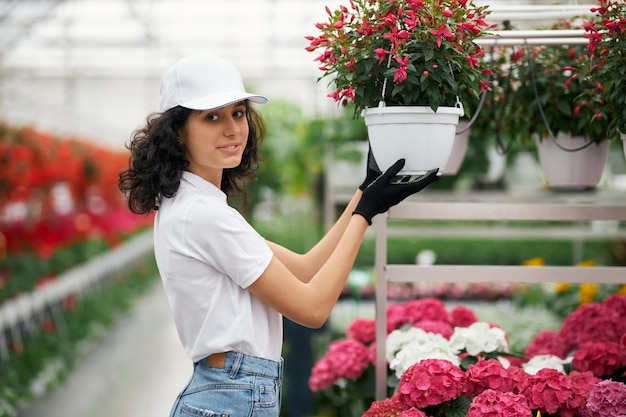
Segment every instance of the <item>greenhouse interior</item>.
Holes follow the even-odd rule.
[[[622,417],[626,415],[626,0],[0,0],[0,417],[130,417],[204,415],[307,417],[575,417]],[[166,267],[159,248],[176,252],[179,242],[156,234],[168,200],[183,200],[190,176],[214,188],[272,259],[245,285],[231,276],[225,261],[207,253],[222,244],[207,231],[198,253],[181,249],[190,265],[198,263],[230,284],[197,283],[196,272]],[[251,95],[209,109],[176,102],[187,121],[167,127],[173,107],[163,107],[165,73],[186,58],[208,55],[228,60],[240,73],[245,90],[269,99],[265,105]],[[222,109],[245,105],[245,116],[248,139],[235,164],[220,168],[217,182],[197,177],[203,168],[191,155],[192,119],[197,114],[223,119]],[[267,359],[280,371],[274,385],[244,389],[251,402],[227,409],[239,393],[203,386],[207,401],[190,392],[201,362],[223,353],[227,359],[215,368],[228,368],[231,353],[255,357],[278,345]],[[236,287],[242,298],[232,298],[232,312],[261,306],[280,322],[280,339],[268,342],[265,336],[246,345],[268,325],[254,314],[215,325],[210,314],[172,302],[172,281],[186,282],[188,298],[214,312],[212,285],[223,291]],[[134,212],[128,185],[140,182],[139,165],[166,164],[158,158],[180,159],[165,175],[175,190],[154,190],[147,211]],[[195,360],[195,349],[203,350],[202,332],[190,348],[188,321],[205,320],[204,338],[222,330],[243,340]],[[233,242],[215,250],[239,260],[249,255],[234,237],[242,230],[232,229]],[[141,154],[140,139],[168,140],[174,138]],[[388,114],[401,115],[420,107],[397,123],[380,120]],[[275,263],[281,263],[281,277],[265,277]],[[290,280],[270,291],[270,279]],[[428,186],[425,177],[433,169],[438,173]],[[449,111],[444,123],[430,118]],[[428,114],[425,124],[416,123],[417,114]],[[253,129],[257,115],[264,127]]]

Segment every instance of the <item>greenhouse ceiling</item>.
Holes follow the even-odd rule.
[[[163,68],[179,57],[200,50],[211,50],[261,74],[274,75],[297,71],[317,75],[312,55],[304,51],[306,35],[315,33],[314,23],[325,20],[325,7],[348,3],[335,0],[0,0],[0,70],[5,72],[22,71],[40,75],[74,74],[87,75],[120,74],[144,76],[162,72]],[[548,18],[587,12],[594,1],[484,0],[475,3],[491,5],[493,21],[512,20],[520,25],[528,25],[540,16]],[[537,14],[537,7],[551,6]]]

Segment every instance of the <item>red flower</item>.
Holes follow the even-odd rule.
[[[452,310],[450,314],[451,325],[455,327],[468,327],[472,324],[478,321],[478,319],[473,310],[463,306],[459,305]]]
[[[532,358],[533,356],[547,354],[553,355],[563,359],[567,358],[568,349],[559,332],[550,330],[541,330],[529,344],[524,352],[527,357]]]
[[[504,392],[512,392],[514,388],[513,381],[508,378],[508,372],[500,362],[495,359],[490,359],[486,360],[480,360],[476,363],[469,366],[466,372],[466,382],[464,390],[464,395],[468,397],[474,396],[486,389],[494,390]]]
[[[438,47],[441,47],[442,42],[444,38],[446,39],[450,39],[454,38],[454,34],[447,28],[445,22],[440,25],[439,29],[433,29],[429,30],[429,34],[430,33],[437,36],[437,43]]]
[[[382,400],[373,402],[370,407],[361,417],[399,417],[400,413],[404,408],[399,402],[396,396],[391,396],[393,397]]]
[[[575,349],[588,342],[606,342],[619,343],[621,337],[626,331],[626,320],[616,311],[603,304],[595,303],[589,303],[579,307],[564,320],[560,333],[568,348]]]
[[[525,397],[521,395],[508,392],[500,392],[492,390],[485,390],[474,398],[468,410],[466,417],[499,417],[503,416],[514,417],[532,417],[532,412]]]
[[[314,366],[312,370],[312,374],[309,380],[309,387],[314,391],[326,389],[339,378],[349,378],[354,379],[359,378],[370,363],[369,356],[369,350],[363,343],[353,340],[342,340],[330,344],[329,349],[325,356],[318,361]]]
[[[619,367],[626,366],[626,355],[619,344],[613,343],[605,343],[601,342],[597,343],[590,342],[582,345],[576,352],[572,361],[572,365],[577,369],[581,371],[591,371],[595,376],[600,377],[612,375]]]
[[[544,368],[539,371],[534,375],[529,376],[520,386],[520,393],[524,395],[528,400],[531,409],[536,410],[540,410],[542,414],[553,414],[566,404],[569,398],[572,382],[566,375],[554,369]]]
[[[451,319],[445,305],[441,300],[434,298],[425,298],[421,299],[408,301],[405,305],[405,309],[407,317],[413,324],[423,320],[440,321],[451,323]]]
[[[427,332],[439,334],[448,339],[451,337],[454,332],[453,327],[448,323],[443,321],[425,320],[421,320],[414,324],[414,327],[419,328]]]
[[[454,399],[458,397],[462,394],[465,381],[465,373],[457,366],[446,360],[434,359],[425,359],[411,366],[405,371],[400,380],[397,390],[397,394],[401,403],[408,407],[416,407],[420,408],[432,405],[437,405]]]
[[[375,319],[369,319],[357,318],[350,324],[346,332],[347,337],[354,340],[358,341],[366,345],[368,345],[374,341],[375,341],[376,322]]]

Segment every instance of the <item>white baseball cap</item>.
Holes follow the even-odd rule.
[[[221,58],[206,54],[196,54],[181,59],[166,71],[161,80],[160,99],[160,111],[163,112],[177,106],[198,110],[208,110],[218,108],[243,100],[249,100],[253,102],[263,104],[267,103],[268,99],[263,96],[246,92],[241,74],[233,64]]]

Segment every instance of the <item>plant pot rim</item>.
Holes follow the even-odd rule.
[[[436,112],[433,111],[430,106],[378,106],[376,107],[372,107],[362,110],[362,115],[381,114],[383,113],[388,114],[392,113],[401,114],[409,113],[413,114],[417,113],[422,114],[451,114],[460,116],[464,115],[464,111],[462,107],[443,106],[439,106]]]

